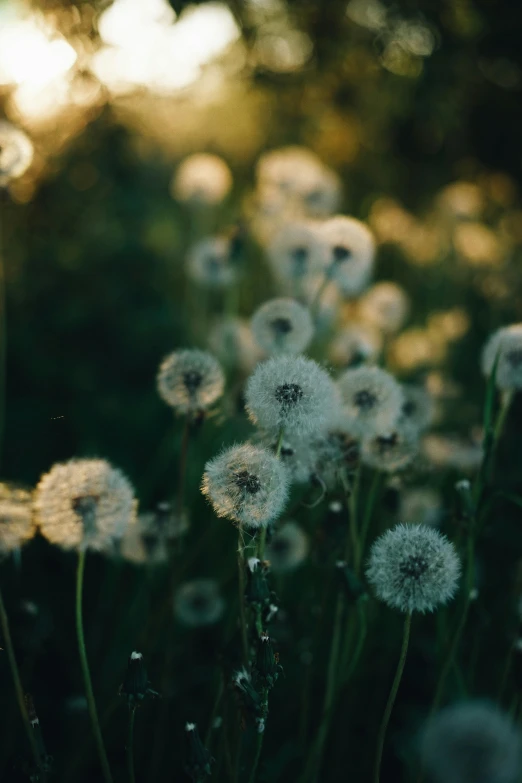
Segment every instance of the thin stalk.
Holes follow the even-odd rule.
[[[86,551],[82,549],[79,553],[76,586],[76,627],[81,665],[90,717],[93,731],[97,747],[99,758],[105,783],[113,783],[113,781],[108,762],[101,732],[94,695],[85,644],[83,625],[82,608],[84,575]]]
[[[326,270],[322,281],[316,293],[311,305],[310,310],[314,319],[316,318],[319,312],[322,296],[323,298],[324,293],[331,281],[331,278],[330,274],[333,268],[334,264],[331,264]]]
[[[365,508],[359,536],[359,544],[357,558],[354,562],[354,569],[356,576],[360,576],[360,572],[362,564],[362,559],[364,552],[365,545],[370,526],[374,508],[380,489],[382,476],[380,472],[376,470],[373,475],[372,481]]]
[[[210,749],[211,736],[217,714],[224,692],[224,676],[220,673],[218,689],[216,695],[209,721],[205,737],[204,744],[206,748]]]
[[[6,392],[6,363],[7,341],[7,324],[6,301],[6,278],[5,269],[3,235],[2,231],[3,227],[3,211],[4,207],[7,202],[7,193],[6,189],[0,186],[0,462],[2,455],[4,430],[5,424]]]
[[[384,745],[387,729],[400,684],[406,660],[411,626],[411,612],[408,612],[405,618],[402,645],[398,665],[383,716],[378,737],[374,771],[374,783],[379,783],[380,779],[380,772]]]
[[[130,710],[129,719],[127,749],[127,763],[130,783],[135,783],[135,773],[134,768],[133,747],[134,725],[136,707],[134,706]]]
[[[345,560],[349,563],[350,545],[352,550],[352,563],[355,564],[361,561],[360,543],[358,533],[358,500],[361,468],[359,463],[355,472],[353,482],[351,488],[347,485],[346,476],[342,476],[343,487],[345,491],[349,510],[349,537],[347,537],[345,555]]]
[[[246,610],[245,603],[245,559],[244,554],[245,546],[243,529],[240,523],[238,530],[238,547],[237,552],[238,558],[238,576],[239,596],[240,618],[243,657],[243,662],[246,666],[248,662],[249,654],[247,628]]]
[[[190,418],[188,412],[185,418],[182,438],[179,465],[177,507],[179,520],[181,520],[183,514],[185,489],[186,471],[188,451],[190,436]]]
[[[267,532],[267,527],[265,524],[260,530],[258,538],[258,542],[257,555],[260,560],[264,560],[265,549]],[[281,427],[278,436],[275,453],[276,458],[280,458],[284,435],[284,427]]]
[[[355,649],[343,680],[343,684],[347,683],[355,671],[364,648],[367,632],[366,601],[360,598],[357,602],[357,610],[359,622],[359,632]]]
[[[256,750],[250,775],[249,779],[249,783],[255,783],[258,768],[262,750],[265,730],[262,732],[258,733],[256,745]],[[262,714],[266,722],[266,717],[268,713],[268,692],[265,687],[262,692]]]
[[[2,593],[0,589],[0,623],[2,628],[3,640],[5,645],[19,709],[31,750],[37,769],[41,769],[41,760],[33,730],[31,726],[27,711],[17,663],[11,636],[8,618],[3,599]]]

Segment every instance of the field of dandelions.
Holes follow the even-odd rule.
[[[2,357],[7,370],[1,388],[5,477],[0,487],[1,781],[253,781],[433,781],[437,783],[516,783],[522,779],[522,613],[522,494],[518,391],[522,386],[521,259],[520,209],[512,181],[499,173],[451,183],[433,194],[423,215],[414,215],[392,198],[376,198],[352,216],[344,208],[344,181],[309,148],[289,146],[261,151],[246,181],[238,181],[226,160],[203,151],[180,160],[164,193],[161,233],[147,232],[146,200],[158,183],[131,161],[116,134],[104,139],[122,172],[121,190],[103,195],[103,212],[90,199],[84,220],[67,211],[67,179],[56,177],[41,188],[39,213],[11,199],[9,187],[32,164],[33,143],[7,120],[0,125],[0,185],[2,193],[3,310]],[[45,247],[46,233],[63,236],[56,258]],[[136,208],[125,200],[127,176],[141,195]],[[18,355],[8,347],[14,332]],[[146,252],[133,258],[135,243]]]

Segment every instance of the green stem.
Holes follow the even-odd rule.
[[[245,559],[244,554],[245,546],[243,529],[240,523],[238,530],[238,575],[239,597],[240,619],[242,644],[243,658],[243,662],[246,666],[248,662],[249,654],[247,628],[246,610],[245,603]]]
[[[263,732],[258,733],[256,745],[256,750],[249,779],[249,783],[255,783],[256,778],[263,745],[264,736],[266,728],[266,717],[268,713],[268,692],[266,688],[262,691],[262,713],[265,720],[265,724]]]
[[[359,633],[357,639],[357,643],[352,657],[343,680],[343,683],[347,683],[355,671],[364,647],[367,633],[366,600],[360,599],[357,602],[357,610],[359,622]]]
[[[265,524],[259,531],[257,552],[257,556],[261,561],[264,560],[266,540],[267,534],[267,527]],[[281,450],[283,442],[284,434],[284,427],[281,427],[278,436],[275,453],[276,458],[280,459]]]
[[[113,783],[112,777],[106,754],[100,727],[92,685],[85,644],[82,613],[83,586],[86,552],[86,550],[80,550],[77,570],[76,593],[76,627],[79,649],[80,659],[86,694],[87,702],[100,762],[105,783]]]
[[[179,520],[181,520],[183,516],[186,473],[188,450],[190,435],[190,418],[188,412],[185,418],[182,439],[179,465],[177,506]]]
[[[401,681],[407,655],[411,624],[412,612],[408,612],[405,618],[402,645],[398,665],[383,716],[378,737],[374,771],[374,783],[379,783],[380,779],[380,773],[384,744],[388,725]]]
[[[133,756],[133,746],[134,724],[136,707],[131,707],[129,715],[128,737],[127,748],[127,760],[130,783],[135,783],[134,759]]]
[[[28,716],[22,687],[12,641],[7,613],[5,607],[1,590],[0,591],[0,623],[2,628],[3,640],[5,645],[19,709],[31,750],[37,769],[41,769],[41,760],[33,730]]]
[[[356,469],[351,487],[349,487],[345,475],[342,475],[342,481],[346,496],[349,510],[349,536],[346,543],[345,560],[349,563],[350,548],[350,544],[352,549],[352,556],[351,560],[353,564],[359,563],[361,559],[360,544],[358,533],[357,514],[360,477],[361,468],[359,463]]]
[[[356,576],[360,576],[363,555],[366,541],[370,526],[374,508],[380,490],[382,474],[376,470],[373,475],[372,481],[365,508],[359,538],[359,545],[357,554],[357,558],[354,562],[354,569]]]
[[[314,319],[316,319],[318,315],[322,298],[324,293],[331,281],[330,274],[334,266],[335,262],[329,266],[325,272],[324,277],[318,289],[310,307],[310,310]]]

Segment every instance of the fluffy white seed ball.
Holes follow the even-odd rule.
[[[345,371],[338,380],[337,384],[340,391],[343,405],[349,418],[353,421],[355,430],[359,435],[369,437],[374,434],[385,434],[393,431],[400,416],[404,400],[404,396],[400,386],[388,372],[377,367],[368,367],[364,366]]]
[[[29,491],[0,482],[0,557],[9,553],[21,546],[33,537],[35,530],[32,512],[32,497]]]
[[[371,232],[364,223],[354,218],[342,216],[336,216],[324,222],[318,229],[320,235],[327,245],[328,249],[326,263],[329,277],[336,282],[345,295],[353,297],[357,296],[368,286],[373,270],[375,250],[375,241]]]
[[[180,201],[203,205],[215,205],[223,201],[230,191],[232,186],[232,175],[230,169],[223,159],[215,155],[206,153],[199,153],[187,157],[179,166],[173,178],[171,185],[171,196]]]
[[[207,409],[223,394],[225,382],[224,374],[218,361],[207,352],[195,349],[187,349],[172,352],[161,363],[157,378],[157,385],[159,396],[179,413],[193,413]]]
[[[271,570],[275,573],[285,573],[294,570],[303,563],[307,556],[309,547],[308,537],[304,531],[294,522],[287,522],[276,531],[268,544],[266,548],[266,556],[270,563]]]
[[[309,310],[295,300],[287,298],[277,298],[264,303],[253,315],[251,323],[252,333],[259,346],[270,354],[295,353],[300,353],[307,347],[313,336],[313,323]]]
[[[207,288],[224,289],[234,284],[237,278],[237,269],[231,261],[231,243],[230,238],[222,236],[215,236],[202,239],[192,246],[187,257],[187,274],[194,282]]]
[[[499,389],[503,390],[522,389],[522,323],[520,323],[499,329],[491,335],[483,350],[482,357],[482,371],[488,377],[491,373],[498,354],[498,362],[496,374],[496,384]]]

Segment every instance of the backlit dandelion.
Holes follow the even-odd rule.
[[[498,362],[496,372],[496,384],[499,389],[507,391],[522,388],[522,323],[518,323],[500,329],[493,333],[484,347],[482,355],[482,371],[488,377],[491,373],[498,354]]]
[[[206,410],[223,395],[225,381],[224,375],[219,362],[207,352],[195,349],[184,349],[169,354],[163,361],[160,366],[157,378],[157,386],[160,397],[180,414],[187,413],[193,413]]]
[[[184,625],[188,627],[199,627],[212,625],[219,621],[224,611],[224,601],[221,596],[218,583],[212,579],[200,578],[185,583],[176,591],[174,602],[174,612],[177,619]]]
[[[85,549],[105,550],[124,535],[126,528],[135,521],[136,503],[132,486],[122,472],[101,459],[73,459],[66,463],[55,464],[47,474],[43,475],[37,487],[34,502],[37,523],[42,534],[52,543],[66,549]]]
[[[372,546],[366,575],[368,580],[372,585],[378,598],[389,606],[402,612],[431,612],[439,606],[447,603],[456,593],[460,572],[460,561],[453,545],[447,538],[436,530],[425,525],[408,525],[401,524],[385,532]]]
[[[271,299],[262,305],[254,314],[251,322],[253,336],[259,345],[270,354],[289,353],[299,353],[306,348],[313,336],[313,325],[311,316],[307,308],[292,299],[285,298]]]
[[[195,282],[208,288],[223,289],[233,285],[237,278],[237,269],[231,261],[231,242],[229,238],[224,236],[206,237],[199,241],[190,249],[187,260],[187,275]]]
[[[400,416],[404,399],[403,393],[399,385],[389,373],[377,367],[360,367],[355,369],[350,369],[343,373],[338,380],[337,384],[341,394],[343,406],[349,418],[353,420],[355,431],[362,435],[385,434],[393,431]]]
[[[288,492],[288,478],[283,466],[273,453],[266,449],[246,443],[227,449],[206,464],[202,485],[202,491],[208,498],[218,516],[227,518],[247,527],[256,528],[263,527],[278,517],[284,507]]]
[[[206,153],[197,153],[186,158],[179,166],[173,178],[171,185],[171,195],[179,201],[203,205],[212,205],[219,204],[230,192],[232,185],[232,175],[230,169],[223,159],[215,155]]]
[[[27,135],[20,129],[6,121],[0,121],[0,188],[5,187],[10,181],[23,175],[32,163],[34,151],[32,143]]]
[[[375,242],[372,234],[365,224],[351,217],[337,216],[324,222],[318,230],[321,237],[327,245],[326,269],[328,277],[335,281],[345,295],[354,297],[360,294],[367,286],[372,275],[375,250]]]
[[[360,318],[365,322],[377,328],[385,334],[393,334],[399,331],[406,321],[409,311],[409,300],[404,290],[395,283],[386,281],[375,284],[366,292],[359,302],[358,311]]]
[[[268,432],[284,430],[287,435],[305,435],[321,429],[328,421],[339,404],[337,391],[329,375],[314,361],[301,356],[284,356],[272,358],[259,364],[248,380],[245,395],[247,410],[252,421]]]
[[[35,530],[32,511],[32,496],[29,491],[0,482],[0,556],[8,554],[21,546],[33,537]]]
[[[307,276],[316,274],[323,269],[326,258],[326,244],[321,240],[315,227],[307,223],[289,223],[283,225],[275,234],[267,249],[269,263],[276,279],[283,282],[298,282],[304,280]]]

